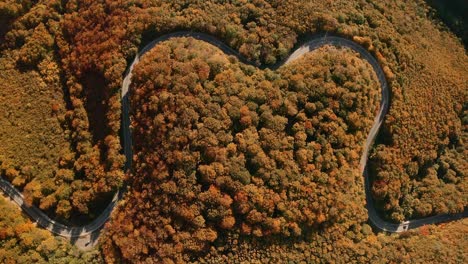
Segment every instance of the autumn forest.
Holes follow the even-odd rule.
[[[379,111],[382,98],[381,85],[371,64],[352,48],[325,45],[283,65],[284,59],[312,36],[324,33],[354,41],[370,53],[382,68],[390,90],[390,106],[369,154],[370,193],[380,218],[391,223],[464,212],[467,205],[468,142],[468,59],[466,49],[466,25],[453,8],[464,3],[445,6],[437,1],[285,1],[263,0],[201,1],[136,0],[108,1],[5,0],[0,2],[0,111],[0,175],[21,192],[27,205],[37,207],[53,219],[69,226],[85,225],[96,219],[106,207],[118,189],[124,193],[92,247],[82,250],[71,241],[43,230],[5,195],[0,198],[0,263],[340,263],[437,262],[462,263],[466,261],[467,219],[425,226],[401,233],[380,232],[368,219],[363,175],[359,166],[364,144]],[[241,54],[235,57],[216,45],[189,36],[170,38],[157,44],[143,55],[133,69],[128,95],[122,99],[122,83],[129,66],[143,47],[160,36],[182,30],[206,33]],[[125,163],[122,100],[128,100],[133,157]]]

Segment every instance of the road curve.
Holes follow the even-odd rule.
[[[386,221],[380,217],[374,205],[371,193],[371,187],[367,167],[368,153],[378,133],[380,127],[389,108],[389,102],[390,96],[388,84],[383,71],[378,62],[368,51],[358,44],[348,39],[341,37],[321,34],[311,37],[284,60],[268,68],[276,69],[293,61],[307,53],[325,45],[331,45],[350,48],[355,51],[372,66],[380,82],[382,95],[380,109],[375,119],[364,146],[364,150],[360,160],[360,170],[364,177],[367,208],[370,222],[378,231],[401,232],[424,225],[439,223],[463,218],[467,216],[467,210],[458,214],[449,214],[408,221],[398,224]],[[68,226],[57,222],[51,219],[38,208],[34,206],[27,206],[24,201],[23,196],[18,190],[7,181],[0,177],[0,189],[27,214],[42,227],[57,235],[71,239],[89,236],[98,237],[101,228],[109,218],[113,210],[122,196],[123,190],[117,191],[110,203],[96,219],[87,225],[83,226]],[[131,168],[132,155],[132,140],[130,126],[128,91],[131,83],[132,72],[134,67],[145,53],[161,42],[176,37],[190,37],[207,42],[221,49],[224,53],[238,57],[241,62],[253,65],[240,54],[216,38],[207,34],[188,31],[180,31],[161,36],[145,46],[137,55],[127,70],[122,86],[122,124],[124,153],[126,157],[125,169]]]

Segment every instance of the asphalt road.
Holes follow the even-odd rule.
[[[467,211],[457,214],[439,215],[421,219],[407,221],[399,224],[388,222],[380,217],[375,208],[371,193],[371,187],[367,169],[368,154],[378,133],[380,127],[389,108],[389,101],[390,97],[388,84],[383,71],[376,59],[365,49],[358,44],[348,39],[336,36],[328,36],[324,34],[320,34],[311,37],[283,61],[268,68],[275,69],[292,62],[307,53],[325,45],[330,45],[349,48],[355,51],[373,67],[381,86],[381,100],[380,109],[375,119],[364,146],[364,150],[360,160],[360,169],[364,177],[367,209],[370,223],[379,231],[396,232],[401,232],[424,225],[440,223],[463,218],[467,216]],[[122,195],[122,190],[116,192],[111,202],[95,220],[84,226],[66,226],[51,219],[35,206],[27,206],[24,201],[23,195],[6,180],[0,177],[0,189],[27,214],[42,227],[57,235],[71,239],[81,248],[85,249],[94,245],[98,238],[102,227],[107,221]],[[207,34],[187,31],[182,31],[164,35],[156,39],[144,47],[136,57],[126,72],[122,87],[122,122],[124,153],[126,157],[125,169],[131,168],[132,155],[132,140],[130,126],[129,106],[128,93],[131,81],[133,67],[139,62],[140,57],[159,43],[174,37],[190,37],[207,42],[217,47],[227,54],[237,56],[242,63],[252,64],[237,52],[216,38]]]

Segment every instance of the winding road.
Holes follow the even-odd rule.
[[[311,37],[283,61],[268,68],[276,69],[293,61],[307,53],[325,45],[330,45],[349,48],[355,51],[373,67],[381,86],[381,100],[380,109],[375,119],[364,146],[364,150],[360,160],[360,169],[364,177],[367,208],[370,222],[378,231],[401,232],[424,225],[439,223],[463,218],[467,216],[467,210],[458,214],[449,214],[408,221],[398,224],[386,221],[380,217],[374,205],[371,193],[371,186],[367,168],[368,155],[388,110],[390,96],[388,84],[383,71],[377,60],[364,48],[358,44],[348,39],[341,37],[322,34]],[[57,222],[51,219],[38,208],[34,206],[27,206],[20,191],[19,191],[7,181],[0,177],[0,189],[29,216],[42,227],[57,235],[68,238],[74,241],[82,241],[76,245],[85,249],[93,245],[99,236],[101,229],[110,216],[113,210],[122,196],[123,190],[117,191],[110,203],[96,219],[87,225],[83,226],[68,226]],[[181,31],[164,35],[156,39],[147,45],[139,52],[127,71],[122,86],[122,124],[124,153],[126,157],[125,169],[131,168],[132,155],[132,140],[130,128],[130,122],[128,92],[131,82],[133,68],[139,61],[140,57],[159,43],[175,37],[190,37],[207,42],[221,49],[225,54],[237,56],[242,63],[254,65],[244,58],[237,52],[216,38],[206,34],[187,31]]]

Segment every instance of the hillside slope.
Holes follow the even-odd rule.
[[[2,143],[0,157],[0,174],[22,190],[29,203],[35,204],[54,218],[67,222],[84,222],[94,218],[107,203],[111,194],[127,179],[129,183],[141,175],[129,174],[125,177],[122,169],[124,161],[119,140],[121,109],[119,90],[126,67],[139,49],[157,36],[181,29],[205,32],[215,36],[260,66],[274,64],[286,57],[305,36],[319,32],[330,32],[355,40],[374,54],[386,71],[392,90],[391,107],[371,156],[374,197],[381,213],[387,219],[396,222],[438,214],[464,211],[468,201],[467,189],[468,81],[468,58],[461,42],[434,15],[434,11],[422,0],[406,2],[366,0],[350,1],[277,1],[273,0],[209,1],[129,1],[60,1],[56,0],[20,1],[8,0],[0,3],[0,63],[1,99],[0,132]],[[325,234],[320,224],[329,220],[329,214],[314,211],[314,217],[307,218],[296,212],[286,214],[291,220],[290,230],[297,231],[307,225],[319,233],[308,236],[302,233],[294,239],[275,242],[274,248],[302,248],[312,240],[324,242],[324,248],[344,239],[354,249],[347,252],[358,260],[361,253],[376,256],[395,253],[403,242],[436,245],[437,241],[423,235],[410,239],[379,235],[389,250],[369,253],[360,240],[375,238],[365,225],[363,195],[350,202],[352,210],[342,214],[356,212],[353,225],[343,224],[336,233],[330,230]],[[295,255],[301,259],[309,253],[328,261],[339,257],[342,251],[322,248],[320,242]],[[202,238],[201,255],[218,256],[227,250],[222,246],[225,241],[208,236]],[[105,253],[109,262],[126,250],[115,246],[110,234]],[[209,224],[229,227],[232,222],[228,209],[221,218],[214,217]],[[301,86],[300,74],[283,72],[289,83]],[[458,240],[458,249],[463,246],[464,236],[454,234],[444,246]],[[249,242],[253,235],[243,234],[241,240],[249,241],[245,248],[256,247],[257,242]],[[251,233],[262,234],[269,228],[252,225]],[[176,252],[183,258],[196,259],[198,254]],[[246,176],[243,169],[253,169],[247,164],[236,175],[241,181]],[[326,212],[334,208],[335,203],[316,206]],[[322,190],[333,194],[333,189],[342,190],[343,186],[331,186]],[[334,67],[327,57],[318,67]],[[270,219],[286,217],[273,209]],[[231,247],[240,260],[245,259],[241,250]],[[434,251],[433,255],[424,251],[423,259],[441,255]],[[352,159],[346,162],[349,170],[356,170]],[[277,222],[264,223],[262,218],[257,222],[277,228]],[[119,226],[111,226],[123,219],[117,219],[107,227],[118,231]],[[335,178],[324,171],[323,181]],[[463,253],[446,255],[457,260]],[[452,225],[463,230],[464,221]],[[338,121],[329,113],[324,120]],[[346,137],[350,131],[345,131],[335,138]],[[161,80],[148,80],[147,87]],[[257,211],[270,213],[268,206]],[[147,199],[159,201],[154,193]],[[302,199],[293,200],[285,199],[286,205]],[[330,77],[332,81],[339,82],[339,76]],[[363,132],[367,127],[363,125],[356,127]],[[274,250],[258,247],[259,252]],[[328,158],[334,163],[333,155],[324,155]],[[281,231],[286,226],[280,220]],[[322,129],[336,129],[331,125]],[[239,229],[232,236],[237,239]],[[145,247],[139,249],[143,257]],[[266,73],[263,78],[274,78]],[[309,192],[319,196],[315,189]],[[348,147],[357,143],[351,140]],[[351,182],[360,176],[353,175]],[[438,234],[439,229],[429,229]],[[285,167],[294,171],[295,166]],[[359,146],[351,151],[359,152]]]

